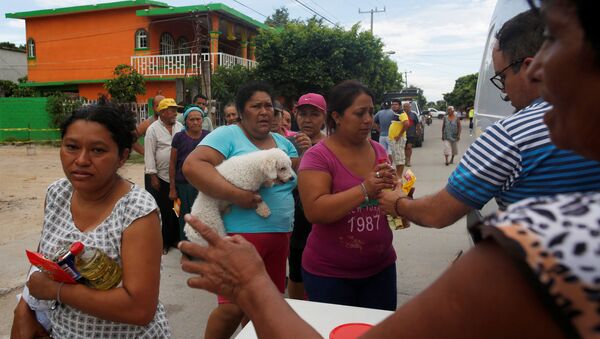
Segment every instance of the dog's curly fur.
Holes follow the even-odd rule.
[[[229,158],[216,167],[217,171],[229,182],[239,188],[250,191],[258,191],[261,186],[271,186],[277,182],[286,182],[293,179],[293,171],[290,158],[286,153],[277,148],[263,150]],[[222,236],[226,234],[222,218],[222,215],[232,203],[211,197],[200,191],[191,209],[191,214],[197,217],[203,222],[217,231]],[[206,244],[205,240],[186,222],[184,230],[188,240],[202,244]],[[270,214],[270,208],[262,201],[256,210],[257,213],[266,219]]]

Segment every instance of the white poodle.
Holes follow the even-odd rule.
[[[250,191],[258,191],[261,186],[269,187],[276,183],[283,183],[293,179],[293,172],[289,155],[277,148],[263,150],[229,158],[216,166],[216,170],[229,182],[239,188]],[[222,236],[226,234],[221,216],[230,208],[231,202],[215,199],[200,191],[191,209],[191,214],[197,217],[206,224],[214,229]],[[205,240],[186,222],[184,230],[188,240],[202,244],[206,244]],[[271,215],[269,207],[262,201],[256,209],[257,214],[265,218]]]

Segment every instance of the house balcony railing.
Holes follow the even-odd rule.
[[[187,76],[200,75],[202,72],[202,64],[210,63],[210,69],[214,69],[218,66],[231,67],[235,65],[240,65],[249,68],[253,68],[257,65],[256,61],[251,60],[224,53],[204,53],[200,54],[182,54],[160,55],[131,56],[131,66],[139,73],[144,76],[157,76],[161,77],[166,76],[170,77],[175,76]]]

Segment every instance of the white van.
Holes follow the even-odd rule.
[[[495,42],[495,35],[505,22],[530,8],[525,0],[498,0],[491,19],[484,51],[480,68],[476,91],[476,96],[474,106],[475,114],[474,125],[476,138],[489,126],[501,119],[514,113],[516,109],[508,102],[501,100],[501,92],[491,83],[490,78],[495,75],[492,59],[492,52]],[[481,211],[476,211],[467,215],[467,225],[471,225],[479,221],[482,215],[488,215],[496,211],[498,207],[493,198],[489,203],[484,206]]]

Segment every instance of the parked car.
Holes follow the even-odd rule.
[[[445,117],[446,113],[445,111],[441,111],[434,108],[430,108],[425,110],[433,117],[437,117],[438,119],[442,119]]]

